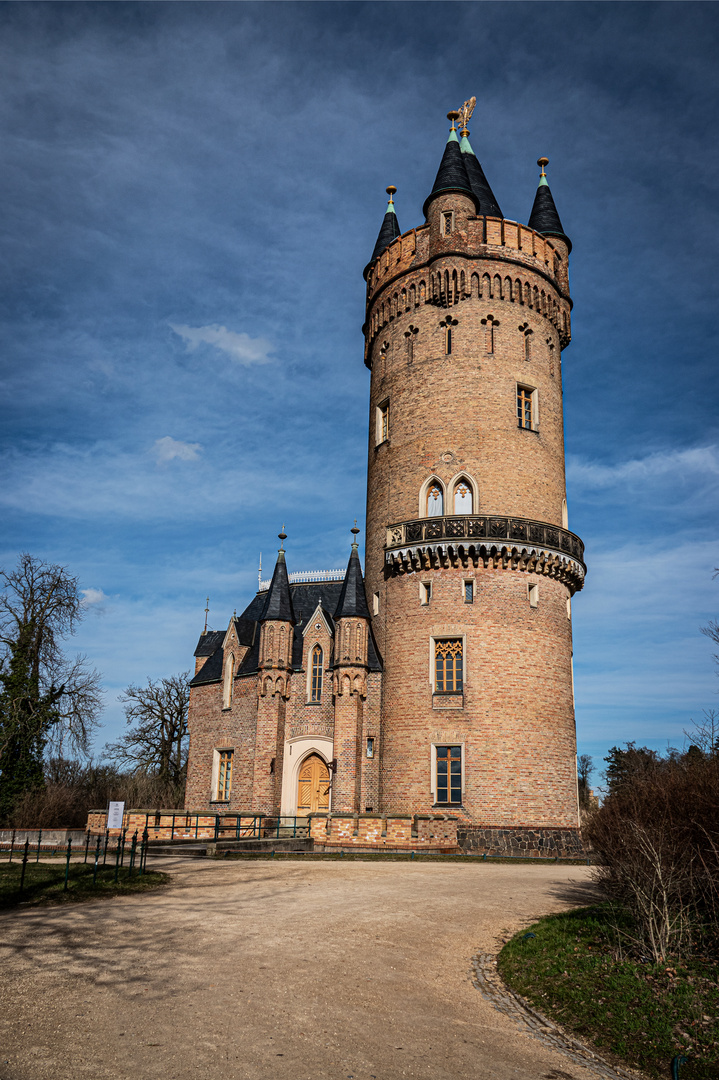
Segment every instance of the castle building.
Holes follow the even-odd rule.
[[[575,852],[580,849],[572,668],[571,596],[584,585],[583,543],[568,528],[565,481],[561,353],[570,342],[569,239],[565,234],[545,175],[546,157],[527,225],[505,219],[468,138],[473,99],[455,114],[434,184],[423,206],[425,223],[403,233],[398,226],[393,187],[374,251],[366,269],[365,363],[370,372],[366,559],[364,578],[355,535],[345,573],[288,573],[282,542],[272,578],[223,632],[208,631],[200,637],[191,689],[187,810],[310,817],[315,843],[372,846],[459,845],[470,850]]]

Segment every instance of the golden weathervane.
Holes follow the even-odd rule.
[[[464,102],[462,106],[458,111],[459,115],[461,129],[463,129],[461,133],[464,135],[467,128],[469,120],[473,113],[476,103],[476,97],[472,96],[469,100]]]

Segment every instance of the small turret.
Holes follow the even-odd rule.
[[[427,219],[429,208],[434,199],[440,195],[456,192],[469,196],[477,206],[479,213],[479,200],[473,191],[459,143],[455,123],[460,113],[455,111],[447,114],[451,122],[451,128],[436,178],[431,193],[425,201],[423,208],[423,213]]]
[[[359,558],[356,537],[359,531],[356,526],[351,530],[355,538],[352,543],[350,556],[337,607],[334,614],[334,621],[337,622],[344,618],[357,618],[370,619],[370,613],[367,603],[361,566]]]
[[[401,235],[393,200],[393,196],[397,188],[391,185],[386,188],[389,199],[387,208],[371,258],[363,273],[365,280],[373,264],[393,241]]]
[[[483,215],[502,218],[503,214],[469,141],[469,131],[465,126],[461,132],[460,150],[463,156],[464,163],[473,193],[479,201],[479,213]]]
[[[282,531],[279,535],[281,543],[268,594],[259,621],[264,622],[272,620],[290,622],[293,626],[296,620],[294,615],[284,551],[283,542],[287,535]]]
[[[545,169],[549,162],[546,157],[541,157],[537,162],[541,169],[540,180],[530,216],[528,222],[528,226],[543,235],[557,238],[563,241],[567,248],[567,253],[571,253],[572,247],[571,241],[565,233],[550,190],[546,176]]]

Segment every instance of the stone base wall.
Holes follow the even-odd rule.
[[[309,815],[310,835],[314,841],[316,850],[331,850],[348,847],[363,850],[430,851],[458,851],[457,834],[458,819],[450,815],[397,815],[361,814],[318,814]]]
[[[579,829],[536,827],[529,826],[510,828],[467,826],[462,824],[458,830],[457,836],[458,844],[462,851],[495,856],[511,856],[581,858],[587,855]]]

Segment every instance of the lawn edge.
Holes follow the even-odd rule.
[[[612,1064],[590,1044],[581,1042],[557,1022],[544,1015],[507,984],[498,971],[498,955],[480,952],[472,958],[471,979],[476,988],[499,1011],[510,1017],[523,1032],[578,1064],[590,1069],[602,1080],[648,1080],[648,1075],[627,1065]]]

